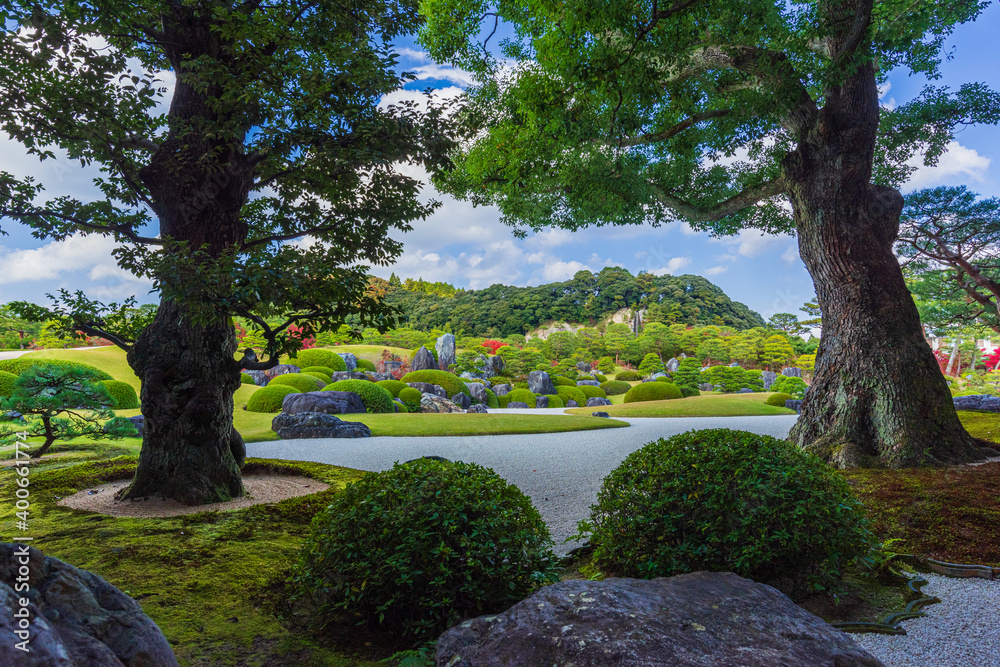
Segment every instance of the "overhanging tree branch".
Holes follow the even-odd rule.
[[[777,196],[786,192],[786,186],[783,179],[777,178],[746,189],[738,194],[710,207],[703,207],[676,196],[654,183],[650,183],[655,189],[657,199],[677,215],[689,221],[705,223],[715,222],[764,200]]]

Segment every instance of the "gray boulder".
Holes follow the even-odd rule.
[[[591,416],[601,418],[610,418],[610,414],[604,411],[595,411],[593,412],[592,412]]]
[[[410,366],[410,371],[438,369],[439,368],[437,363],[430,351],[422,345],[415,354]]]
[[[578,380],[576,383],[577,386],[600,386],[600,383],[596,380]]]
[[[991,412],[1000,412],[1000,398],[988,395],[971,395],[953,398],[956,410],[973,410]]]
[[[331,391],[315,391],[313,392],[295,393],[285,396],[282,402],[282,412],[291,415],[302,413],[344,414],[366,413],[366,409],[358,394],[353,392]]]
[[[569,399],[566,403],[566,407],[569,408],[575,408],[579,407],[579,403],[572,399]]]
[[[661,666],[680,667],[774,667],[782,665],[820,667],[882,667],[882,663],[864,650],[851,637],[798,606],[776,589],[727,573],[699,572],[650,580],[611,578],[603,581],[569,580],[545,587],[502,613],[478,617],[447,630],[436,642],[436,664],[440,667],[576,665],[591,667]]]
[[[485,404],[476,404],[476,405],[472,405],[465,411],[468,413],[477,413],[484,414],[489,412]]]
[[[700,391],[713,391],[715,390],[714,386],[710,383],[702,383],[698,385],[698,387]]]
[[[547,395],[536,396],[536,403],[535,408],[546,408],[550,407],[549,404],[549,396]]]
[[[448,398],[446,390],[442,387],[430,383],[422,382],[410,382],[412,383],[407,383],[409,387],[417,388],[421,393],[435,395],[444,398]]]
[[[70,565],[25,545],[0,543],[0,665],[26,667],[139,667],[144,666],[173,667],[178,664],[166,639],[154,622],[147,617],[137,602],[97,575]],[[20,627],[18,614],[23,613],[31,617],[29,653],[18,649],[16,645],[29,637]],[[24,571],[31,586],[25,591],[17,591],[18,578]],[[21,599],[29,604],[22,608]]]
[[[456,352],[455,337],[452,333],[447,333],[438,338],[436,342],[435,347],[439,364],[444,366],[445,368],[456,363]]]
[[[511,385],[505,383],[496,385],[493,388],[494,393],[497,397],[507,395],[512,389]]]
[[[802,378],[802,369],[795,367],[783,368],[781,373],[783,376],[790,377],[795,377]]]
[[[765,391],[767,391],[777,378],[777,374],[768,370],[762,371],[761,377],[763,385]]]
[[[334,415],[320,412],[302,412],[294,414],[280,413],[272,421],[272,429],[281,439],[336,438],[352,438],[371,437],[371,432],[368,426],[359,422],[344,421]]]
[[[421,396],[420,407],[420,413],[462,413],[466,410],[446,398],[432,394],[425,393]]]
[[[528,379],[528,387],[530,391],[536,394],[556,394],[555,388],[548,373],[544,371],[536,371],[529,372]]]
[[[488,398],[485,385],[481,383],[469,383],[467,386],[473,400],[477,403],[485,405],[487,404]]]
[[[368,380],[368,376],[363,372],[354,370],[356,371],[336,371],[330,375],[333,382],[350,379],[364,380]]]
[[[389,373],[365,372],[367,379],[373,382],[377,382],[387,380],[391,380],[396,379]]]
[[[471,405],[471,400],[469,396],[462,392],[460,392],[450,398],[451,402],[460,407],[464,410],[468,410]]]
[[[511,409],[528,409],[529,406],[526,403],[517,401],[509,402],[506,408]]]
[[[352,353],[337,353],[344,361],[346,365],[346,371],[353,371],[357,369],[357,357]]]
[[[392,373],[400,371],[402,367],[403,362],[398,360],[384,360],[386,361],[380,362],[383,367],[384,372],[391,375]]]
[[[740,394],[747,393],[754,393],[752,389],[748,388],[741,388],[735,393],[742,393]]]
[[[788,409],[792,409],[796,411],[796,413],[800,413],[801,409],[802,401],[801,399],[787,399],[785,402],[785,407]]]
[[[144,426],[144,416],[140,415],[135,416],[128,418],[136,429],[137,433],[138,434],[134,437],[143,438]]]
[[[298,373],[302,370],[299,366],[288,364],[280,364],[263,372],[268,382],[272,379],[280,375],[292,373]]]
[[[495,355],[488,358],[494,372],[494,375],[498,374],[502,371],[505,370],[506,366],[504,359],[500,355]]]
[[[607,406],[612,405],[611,401],[607,398],[595,397],[587,398],[586,407],[594,407]]]
[[[250,376],[254,381],[255,385],[260,386],[265,386],[269,380],[265,371],[255,370],[244,370],[242,372]]]
[[[740,367],[739,363],[737,362],[733,362],[729,364],[729,367]]]
[[[679,360],[676,358],[672,358],[666,362],[665,367],[667,371],[671,373],[676,372],[679,368]]]
[[[589,363],[585,362],[579,362],[574,366],[579,372],[584,373],[591,373],[591,367]]]

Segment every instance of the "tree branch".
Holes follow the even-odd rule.
[[[650,133],[627,139],[621,139],[614,143],[620,147],[629,147],[665,141],[675,136],[681,132],[694,126],[698,123],[716,118],[724,117],[730,113],[730,110],[716,110],[693,115],[669,128],[660,132]]]
[[[704,208],[675,196],[655,183],[651,183],[657,191],[657,199],[664,205],[686,220],[705,223],[715,222],[766,199],[782,194],[786,191],[786,186],[782,178],[777,178],[746,189],[740,193],[710,208]]]
[[[163,245],[163,241],[156,238],[139,236],[130,229],[120,226],[94,224],[76,217],[47,209],[38,209],[31,211],[24,211],[5,209],[0,209],[0,218],[7,217],[16,219],[53,217],[93,231],[109,232],[123,236],[136,243],[148,245]]]

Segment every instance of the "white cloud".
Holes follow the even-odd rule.
[[[896,108],[896,101],[894,97],[885,98],[892,86],[891,82],[886,82],[878,87],[878,97],[883,107],[889,110]]]
[[[782,256],[781,259],[785,262],[789,264],[794,264],[800,260],[799,251],[797,245],[790,245],[786,251]]]
[[[903,188],[907,191],[947,184],[955,182],[956,177],[961,181],[969,179],[979,182],[984,180],[986,172],[992,161],[989,157],[981,155],[974,149],[963,146],[955,141],[951,141],[947,147],[947,152],[942,155],[936,165],[932,167],[923,166],[922,156],[916,155],[906,163],[917,168]]]
[[[564,245],[581,239],[575,232],[559,228],[551,228],[537,233],[525,240],[525,246],[535,246],[543,248],[552,248]]]
[[[415,74],[418,80],[445,80],[465,87],[473,85],[475,81],[474,77],[467,71],[447,65],[440,65],[432,61],[428,53],[414,49],[405,47],[396,49],[400,56],[413,62],[404,65],[404,69]]]
[[[65,272],[87,270],[98,279],[112,275],[118,268],[111,254],[116,245],[113,240],[98,235],[84,236],[76,235],[61,241],[52,241],[38,248],[14,250],[0,255],[0,263],[3,267],[0,277],[0,284],[45,280],[49,280],[60,277]]]
[[[714,276],[726,272],[729,268],[725,266],[719,265],[717,266],[711,267],[702,271],[702,275],[707,276]]]
[[[666,265],[656,270],[650,271],[653,275],[661,276],[664,275],[674,275],[689,265],[692,261],[690,257],[674,257],[669,260]]]
[[[772,249],[776,246],[784,244],[791,236],[783,234],[769,234],[753,229],[744,229],[735,235],[711,240],[711,242],[723,243],[733,248],[739,255],[747,257],[756,257]]]
[[[723,254],[715,256],[718,261],[725,261],[732,262],[738,259],[737,255],[727,253],[723,253]]]
[[[547,282],[565,281],[573,277],[578,271],[585,270],[593,270],[586,265],[578,261],[565,261],[554,258],[544,266],[541,273],[542,277]]]

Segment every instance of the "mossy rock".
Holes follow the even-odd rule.
[[[268,384],[267,386],[257,390],[250,396],[247,402],[247,411],[251,412],[266,413],[275,413],[281,411],[283,401],[285,396],[294,393],[302,393],[291,385],[283,384]]]
[[[125,382],[114,380],[105,380],[99,382],[108,392],[112,399],[112,408],[122,410],[137,409],[139,406],[139,399],[133,387],[129,384]]]
[[[309,392],[321,390],[325,385],[320,379],[313,376],[301,373],[289,373],[287,374],[279,375],[270,380],[267,386],[284,385],[290,386],[301,392]]]

